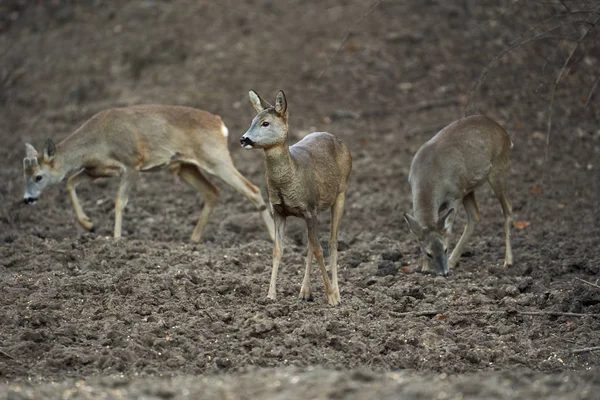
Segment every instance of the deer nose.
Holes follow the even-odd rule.
[[[24,200],[24,204],[30,204],[34,203],[37,199],[38,198],[29,197],[25,197]]]
[[[251,148],[254,146],[254,142],[250,139],[248,137],[242,136],[240,139],[240,143],[242,147],[247,148]]]

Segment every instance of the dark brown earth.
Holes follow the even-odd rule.
[[[354,26],[372,5],[360,0],[130,1],[1,2],[0,7],[0,165],[0,394],[9,398],[282,398],[478,398],[594,398],[600,389],[600,352],[571,350],[600,346],[600,288],[579,281],[597,282],[600,269],[600,174],[600,94],[588,98],[598,74],[600,48],[592,35],[578,47],[556,91],[548,163],[544,164],[550,86],[574,45],[555,36],[579,37],[589,25],[574,21],[544,40],[534,41],[497,60],[469,106],[503,123],[515,143],[509,188],[519,229],[513,229],[514,268],[502,270],[504,250],[501,208],[487,186],[477,193],[483,218],[460,264],[448,279],[418,274],[419,250],[401,215],[412,208],[407,176],[412,154],[438,129],[463,115],[469,90],[492,58],[550,15],[566,11],[550,2],[472,1],[383,2]],[[219,182],[223,192],[201,245],[188,242],[202,205],[197,193],[165,173],[143,175],[125,211],[124,240],[112,240],[114,180],[79,186],[82,204],[99,229],[91,234],[78,228],[64,185],[46,192],[34,207],[22,205],[24,142],[41,147],[46,137],[61,140],[97,111],[110,107],[146,103],[183,104],[221,114],[230,131],[230,151],[239,170],[264,190],[263,154],[241,149],[237,142],[254,115],[246,94],[251,87],[270,99],[280,87],[287,93],[293,141],[314,130],[327,130],[341,137],[353,151],[354,165],[341,233],[341,308],[327,307],[320,278],[314,273],[315,303],[298,302],[306,240],[302,222],[290,221],[275,303],[266,299],[272,244],[252,204]],[[321,238],[327,238],[329,215],[321,215]],[[574,12],[588,3],[567,1]],[[348,40],[335,52],[349,30]]]

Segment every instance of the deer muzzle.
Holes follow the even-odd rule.
[[[249,149],[253,148],[255,143],[249,138],[245,136],[243,136],[240,138],[240,142],[241,146],[247,149]]]

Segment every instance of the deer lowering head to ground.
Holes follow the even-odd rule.
[[[191,237],[191,241],[200,241],[208,219],[219,196],[219,189],[206,178],[205,172],[218,177],[238,192],[248,198],[261,213],[270,235],[274,238],[273,221],[258,188],[244,178],[234,166],[227,147],[228,130],[219,117],[205,111],[182,106],[143,105],[105,110],[95,115],[72,134],[56,145],[49,139],[41,153],[26,143],[26,157],[23,161],[26,185],[24,203],[30,204],[36,201],[43,190],[56,184],[69,175],[66,186],[74,207],[77,220],[85,229],[93,230],[93,223],[83,211],[75,189],[80,182],[102,177],[120,177],[120,183],[115,203],[114,238],[121,237],[123,211],[127,203],[129,191],[139,173],[166,167],[202,194],[205,202]]]
[[[458,262],[466,243],[472,234],[476,223],[481,219],[475,198],[475,189],[489,181],[502,207],[505,220],[505,241],[506,247],[504,267],[509,268],[513,262],[510,240],[510,227],[512,223],[512,209],[506,187],[512,143],[506,131],[494,121],[484,116],[477,115],[463,118],[454,122],[443,129],[421,147],[412,160],[409,177],[412,193],[414,216],[403,214],[411,230],[418,238],[424,259],[423,270],[445,276]],[[455,215],[461,202],[465,209],[467,217],[465,229],[449,259],[447,259],[449,236]]]
[[[255,91],[250,91],[250,100],[258,114],[254,118],[249,129],[240,139],[241,146],[248,149],[257,148],[264,148],[268,195],[275,222],[275,239],[272,270],[268,298],[276,299],[276,278],[283,251],[283,240],[287,216],[299,217],[305,220],[308,234],[308,247],[305,272],[299,296],[301,300],[311,301],[312,297],[310,286],[310,277],[313,254],[319,264],[329,305],[337,305],[340,301],[340,297],[337,273],[338,230],[344,206],[352,164],[350,151],[342,141],[331,134],[324,132],[313,132],[292,146],[289,145],[288,130],[288,112],[286,98],[282,90],[277,94],[274,107],[266,102]],[[331,229],[329,242],[331,281],[329,280],[317,231],[317,212],[331,208]]]

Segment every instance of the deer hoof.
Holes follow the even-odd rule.
[[[505,261],[503,267],[506,270],[512,267],[512,262],[509,262],[511,263]]]
[[[340,304],[340,298],[339,294],[335,293],[329,293],[331,294],[327,294],[327,297],[329,305],[334,306],[339,306]]]

